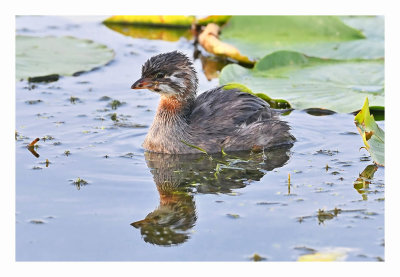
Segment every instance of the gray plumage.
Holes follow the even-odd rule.
[[[196,74],[191,61],[183,54],[176,51],[151,57],[142,67],[142,78],[132,85],[132,89],[148,89],[161,94],[161,100],[156,115],[143,144],[144,149],[152,152],[180,154],[200,152],[196,148],[188,146],[187,144],[198,146],[210,153],[225,151],[235,151],[255,149],[266,149],[284,146],[292,145],[296,139],[289,132],[290,128],[287,123],[279,119],[279,112],[270,108],[269,104],[262,99],[238,89],[226,89],[222,86],[207,91],[196,98],[197,80]]]

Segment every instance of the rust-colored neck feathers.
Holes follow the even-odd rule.
[[[161,97],[161,100],[158,109],[162,112],[167,112],[171,114],[176,114],[183,110],[183,105],[182,100],[178,100],[176,97],[170,96],[172,97]]]

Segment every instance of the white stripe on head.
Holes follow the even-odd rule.
[[[173,75],[170,76],[169,78],[170,78],[172,82],[176,83],[178,85],[183,88],[184,86],[184,80],[183,78],[175,77],[177,76],[173,74]],[[180,73],[176,73],[174,74],[178,74]]]

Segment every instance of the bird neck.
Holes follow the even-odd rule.
[[[191,141],[191,137],[189,129],[189,123],[188,119],[193,108],[194,99],[180,99],[173,97],[162,96],[155,117],[143,144],[143,147],[147,150],[160,153],[179,153],[182,147],[188,147],[181,142],[183,141]]]
[[[177,117],[187,118],[185,117],[190,114],[194,103],[194,97],[188,97],[182,98],[174,96],[166,96],[162,95],[160,102],[157,109],[156,119],[169,122],[173,119]]]

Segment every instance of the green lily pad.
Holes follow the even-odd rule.
[[[375,163],[379,165],[384,166],[384,150],[385,136],[384,132],[376,123],[373,115],[370,115],[368,98],[366,98],[363,107],[359,113],[355,117],[355,123],[359,132],[362,137],[366,149],[367,149]]]
[[[384,107],[384,62],[380,60],[343,60],[323,59],[307,56],[301,53],[289,51],[277,51],[265,57],[255,64],[254,69],[248,69],[236,64],[231,64],[223,68],[219,78],[220,84],[235,83],[243,84],[253,91],[261,91],[267,93],[269,97],[287,100],[294,109],[303,109],[316,108],[327,109],[338,112],[347,113],[359,110],[359,103],[364,101],[367,95],[374,106]]]
[[[90,40],[80,39],[73,37],[45,37],[23,36],[16,36],[16,80],[58,75],[69,76],[75,75],[82,72],[89,71],[93,69],[104,65],[111,61],[114,57],[114,51],[104,45],[96,43]]]
[[[221,40],[234,46],[239,50],[241,54],[246,56],[251,60],[257,60],[275,51],[282,50],[287,50],[301,52],[307,55],[316,57],[336,59],[374,59],[384,57],[384,51],[383,28],[384,22],[383,17],[344,17],[340,18],[335,16],[233,16],[226,25],[222,28],[220,38]],[[349,25],[343,23],[349,21]]]

